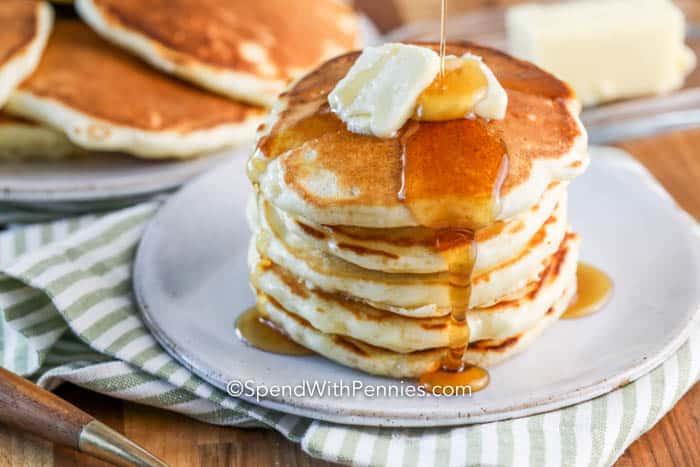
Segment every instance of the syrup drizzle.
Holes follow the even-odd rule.
[[[467,76],[458,76],[452,81],[459,86],[449,86],[445,70],[446,30],[446,0],[441,0],[440,76],[436,83],[420,96],[418,117],[428,117],[432,120],[447,120],[441,124],[423,123],[403,139],[403,163],[402,186],[398,196],[409,208],[421,226],[433,229],[435,250],[441,253],[446,262],[449,280],[450,323],[451,342],[457,342],[447,349],[437,370],[420,377],[419,382],[433,392],[440,391],[445,386],[468,386],[472,393],[488,386],[489,376],[485,369],[473,365],[465,366],[464,357],[469,344],[469,326],[467,318],[472,290],[472,276],[478,253],[475,231],[494,223],[501,209],[500,192],[508,171],[508,161],[505,143],[490,131],[482,120],[451,120],[465,115],[453,115],[454,109],[444,104],[466,95],[470,98],[484,84]],[[437,109],[437,115],[423,115],[428,108]],[[456,69],[458,73],[474,75],[474,71]],[[421,132],[425,127],[431,130]],[[461,140],[466,133],[469,137]]]
[[[441,0],[441,16],[440,47],[439,51],[440,57],[440,79],[444,78],[445,72],[445,66],[446,44],[446,0]]]
[[[442,76],[432,82],[418,97],[415,112],[412,118],[421,121],[443,121],[468,118],[474,118],[474,109],[478,102],[483,99],[488,89],[488,82],[478,63],[472,60],[452,60],[448,63],[449,67]]]
[[[608,301],[612,295],[613,283],[609,276],[599,269],[591,265],[584,263],[579,263],[577,269],[577,294],[575,299],[562,316],[562,319],[572,319],[584,317],[599,311]]]
[[[410,209],[420,225],[433,231],[433,248],[443,256],[447,265],[449,286],[450,319],[449,323],[450,341],[455,343],[443,355],[438,369],[420,377],[419,382],[433,392],[443,391],[445,386],[468,387],[473,393],[486,387],[489,381],[488,372],[480,367],[464,364],[464,356],[469,344],[469,327],[467,318],[472,290],[472,276],[478,253],[474,232],[493,223],[500,212],[500,191],[507,174],[508,162],[505,145],[501,139],[490,132],[483,121],[459,120],[440,124],[422,123],[407,131],[403,139],[403,182],[399,197]],[[469,138],[459,142],[458,134],[465,134],[458,126],[469,126]]]
[[[312,355],[313,352],[298,344],[284,334],[260,313],[256,307],[252,307],[241,314],[236,321],[235,325],[236,333],[240,339],[252,346],[261,350],[273,353],[286,355],[301,356]]]

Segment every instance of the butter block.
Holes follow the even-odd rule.
[[[556,4],[542,5],[527,4],[510,8],[506,15],[509,52],[519,58],[531,61],[569,83],[575,90],[584,106],[588,106],[622,98],[665,93],[681,87],[685,78],[696,65],[695,54],[684,44],[685,22],[682,11],[669,0],[583,0]]]
[[[440,56],[430,48],[394,43],[365,48],[348,73],[336,86],[329,95],[328,100],[332,111],[343,121],[351,132],[391,138],[413,114],[417,98],[425,88],[429,86],[440,70]]]

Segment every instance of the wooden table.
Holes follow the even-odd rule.
[[[298,447],[273,431],[214,427],[165,411],[108,398],[67,384],[58,390],[58,394],[131,438],[165,459],[173,466],[191,467],[204,466],[303,466],[328,465],[304,454]],[[632,445],[618,462],[617,466],[700,466],[700,385],[696,385],[655,427]],[[631,153],[650,169],[680,204],[696,218],[700,218],[700,129],[629,142],[619,145]],[[105,466],[102,462],[21,433],[11,432],[0,425],[0,466]],[[363,0],[356,2],[384,28],[394,27],[402,22],[404,18],[415,19],[434,13],[439,0],[398,0],[391,2],[376,0]],[[450,10],[455,11],[477,6],[513,3],[508,1],[450,0]]]

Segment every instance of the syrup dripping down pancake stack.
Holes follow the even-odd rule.
[[[488,367],[524,349],[565,311],[575,295],[579,240],[567,222],[567,185],[588,166],[587,141],[573,92],[566,84],[531,64],[510,57],[498,51],[470,44],[448,45],[446,54],[460,56],[469,53],[482,57],[508,93],[508,108],[503,120],[487,120],[480,117],[436,122],[408,121],[393,139],[351,133],[328,108],[328,94],[355,62],[360,53],[345,54],[327,62],[297,82],[280,97],[267,124],[260,128],[257,146],[247,165],[256,193],[248,213],[253,232],[249,255],[251,282],[257,296],[257,312],[297,343],[336,362],[371,373],[394,377],[424,377],[442,369],[460,371],[473,365]]]

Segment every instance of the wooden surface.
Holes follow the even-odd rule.
[[[175,466],[191,467],[204,466],[318,466],[327,464],[308,457],[295,445],[273,431],[214,427],[168,412],[104,397],[67,384],[57,391],[59,395],[131,438]],[[617,466],[700,466],[700,385],[696,385],[654,428],[631,446],[618,462]],[[648,167],[682,206],[700,220],[700,129],[629,142],[620,145]],[[0,466],[102,466],[106,464],[0,425]],[[412,20],[434,15],[440,0],[362,0],[357,3],[384,28],[395,27],[407,18]],[[514,2],[510,0],[450,0],[450,11],[457,12],[476,6],[501,5]]]

